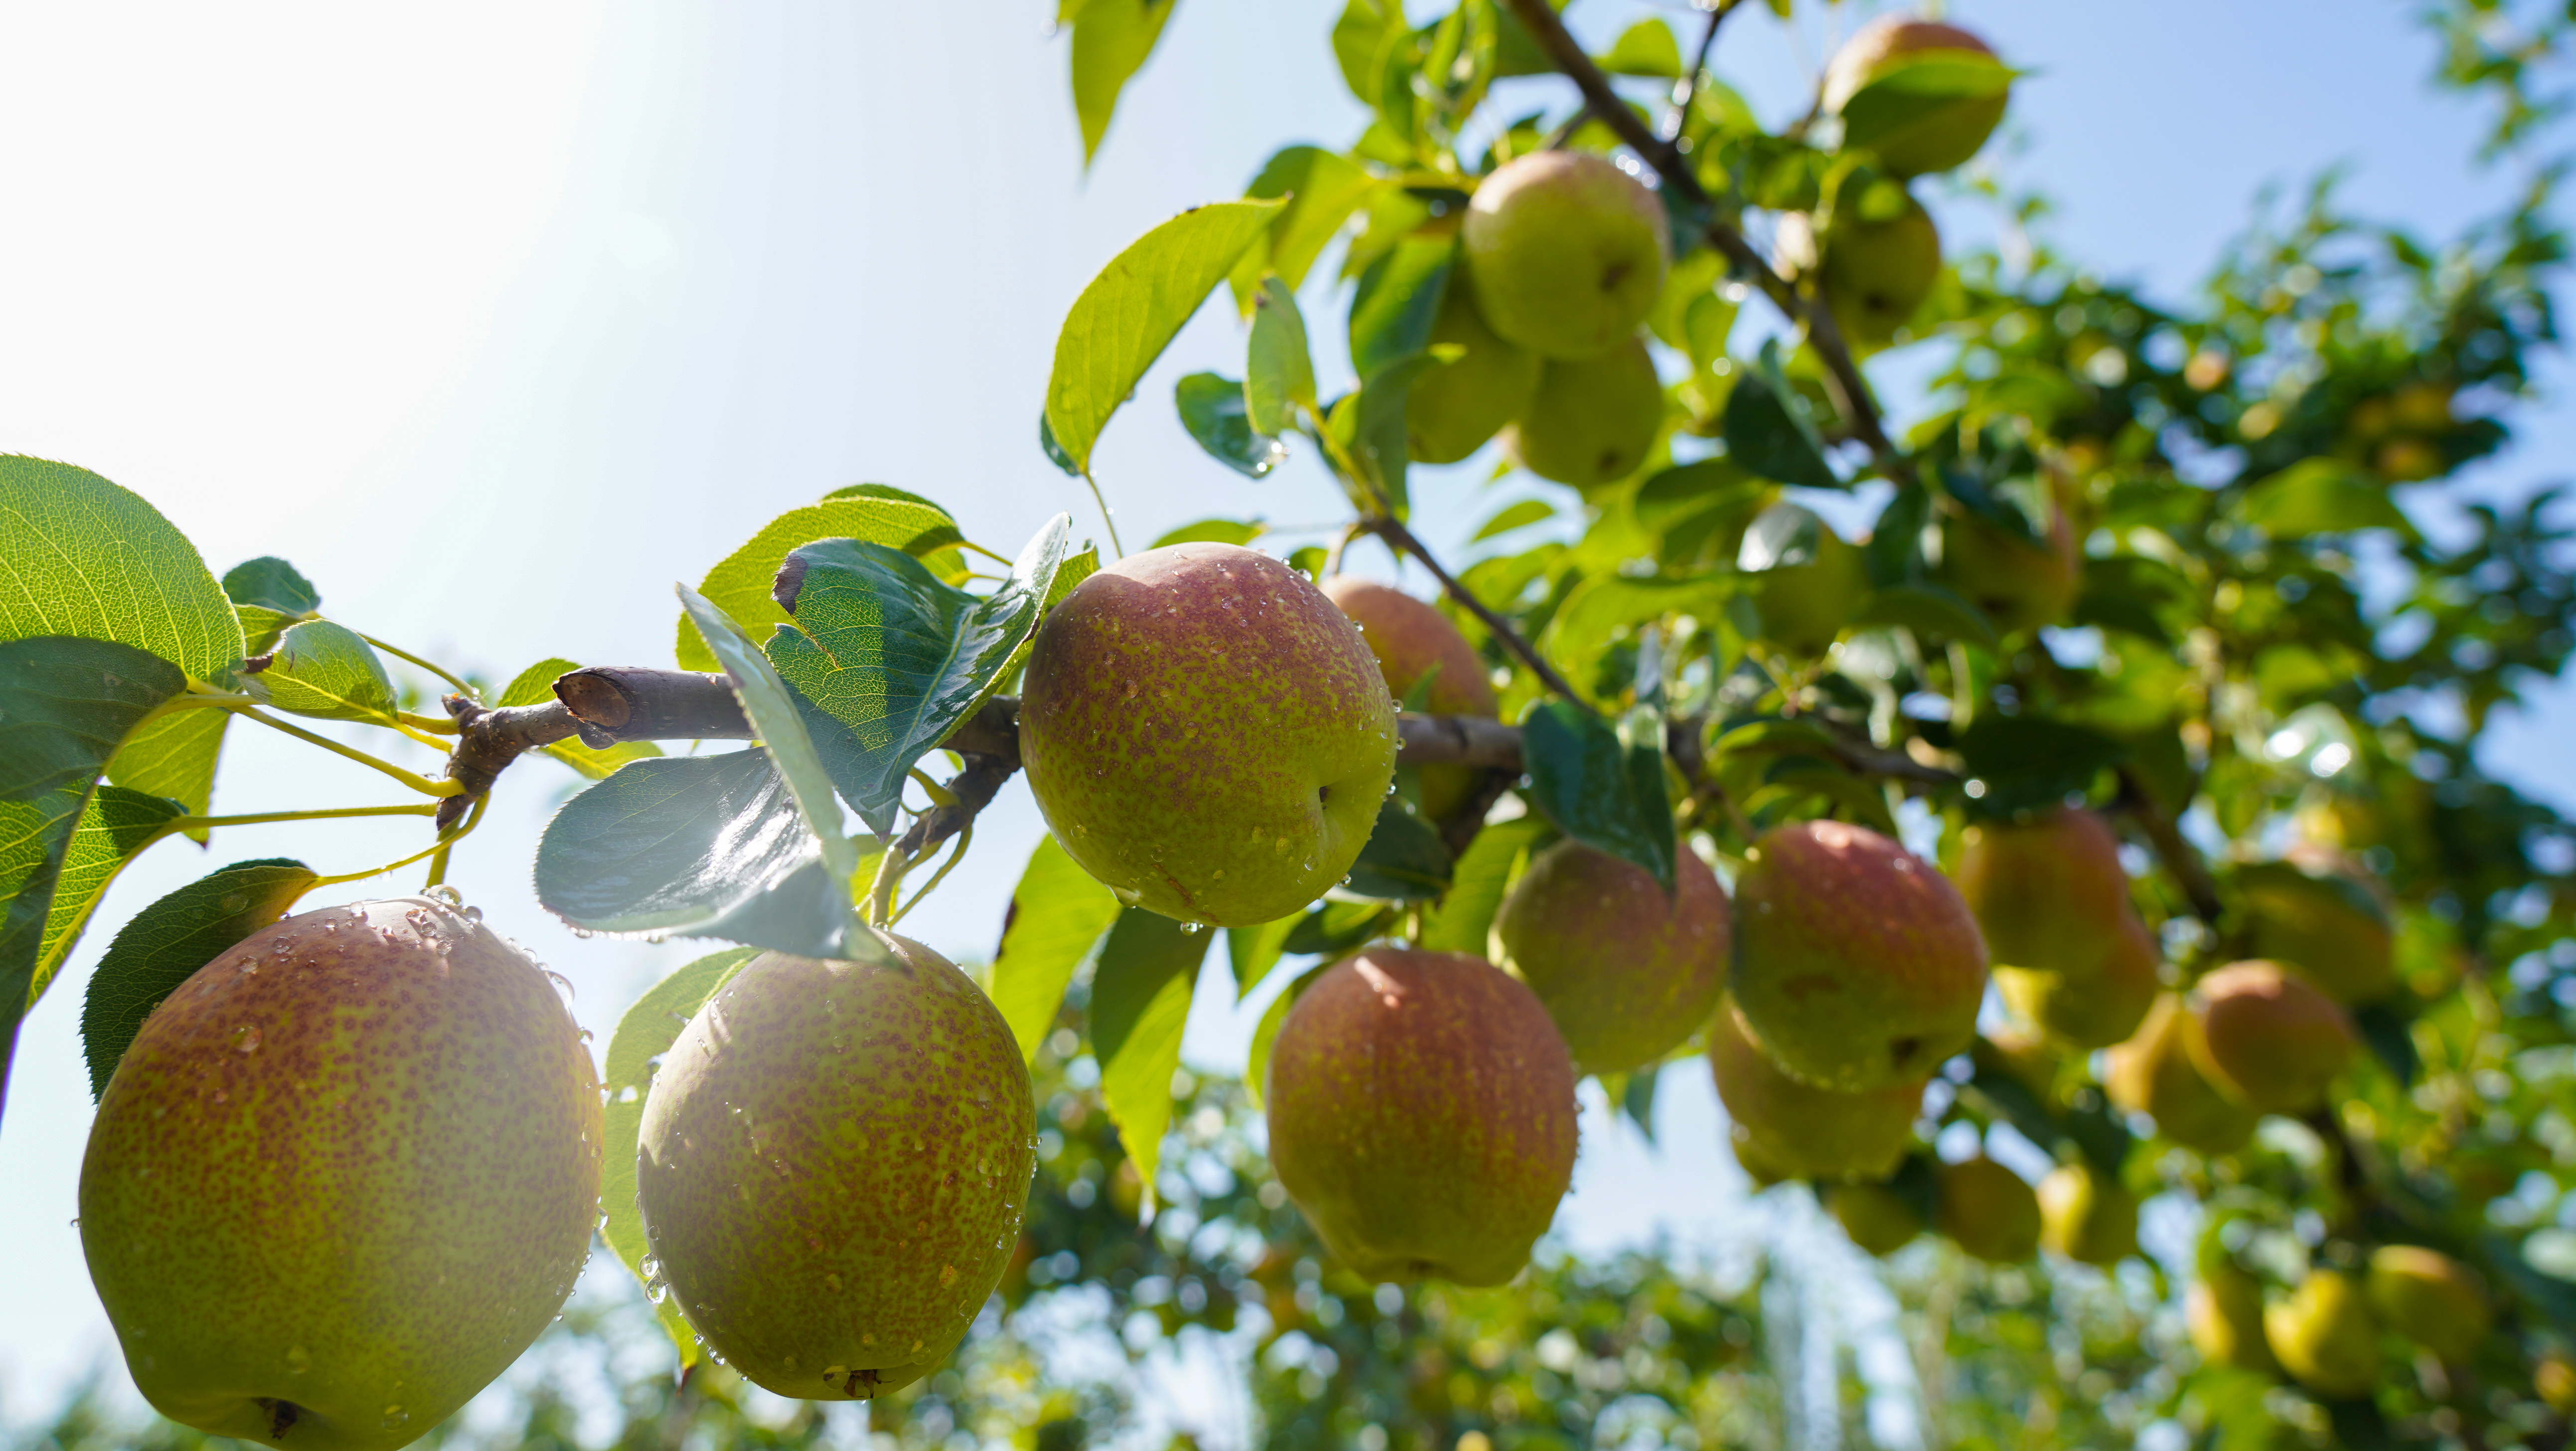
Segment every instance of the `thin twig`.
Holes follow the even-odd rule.
[[[1668,140],[1678,143],[1686,127],[1691,105],[1695,99],[1700,79],[1707,69],[1720,26],[1741,0],[1718,0],[1711,9],[1693,62],[1677,85],[1666,127]]]
[[[1592,109],[1588,101],[1578,107],[1574,113],[1554,130],[1542,143],[1541,150],[1552,151],[1564,149],[1592,116]]]
[[[2195,848],[2183,837],[2174,818],[2165,811],[2134,767],[2121,767],[2118,774],[2121,787],[2118,809],[2135,821],[2150,840],[2161,860],[2183,889],[2193,912],[2203,923],[2215,928],[2224,909],[2215,881]]]
[[[1506,621],[1444,569],[1424,544],[1389,513],[1380,513],[1361,522],[1370,531],[1415,558],[1435,577],[1449,596],[1471,612],[1498,639],[1520,658],[1552,693],[1589,710],[1594,708]]]

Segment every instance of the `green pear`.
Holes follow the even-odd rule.
[[[1626,1073],[1658,1061],[1683,1044],[1710,1016],[1724,991],[1732,939],[1727,898],[1710,868],[1688,849],[1678,852],[1675,892],[1669,897],[1649,873],[1630,863],[1567,839],[1538,854],[1505,898],[1493,926],[1502,961],[1538,994],[1582,1073]]]
[[[755,1383],[785,1397],[870,1400],[930,1374],[958,1344],[999,1281],[1017,1241],[1034,1166],[1033,1107],[1026,1069],[1007,1022],[970,979],[928,947],[890,935],[886,963],[816,960],[771,951],[753,959],[700,1010],[669,1048],[642,1109],[637,1196],[650,1248],[671,1293],[707,1346]]]
[[[1939,230],[1928,212],[1909,196],[1895,215],[1875,220],[1846,211],[1837,212],[1819,244],[1807,213],[1786,213],[1780,223],[1777,249],[1783,262],[1800,273],[1811,273],[1843,339],[1856,348],[1875,348],[1891,343],[1921,309],[1938,283],[1943,263]]]
[[[2257,1116],[2227,1099],[2198,1068],[2192,1042],[2199,1036],[2199,1023],[2177,994],[2161,994],[2134,1035],[2108,1050],[2103,1083],[2106,1096],[2124,1111],[2150,1115],[2163,1138],[2211,1157],[2233,1153],[2250,1140]]]
[[[1863,554],[1812,512],[1784,502],[1764,509],[1747,529],[1738,553],[1737,568],[1752,577],[1752,599],[1765,641],[1790,654],[1801,657],[1822,655],[1857,611],[1870,587]]]
[[[1526,154],[1502,165],[1478,184],[1462,221],[1462,257],[1483,316],[1498,336],[1550,359],[1599,357],[1627,342],[1659,298],[1670,259],[1671,225],[1656,195],[1606,157],[1580,151],[1552,150]]]
[[[2233,963],[2199,980],[2198,1034],[2186,1040],[2195,1065],[2218,1090],[2235,1102],[2258,1113],[2301,1114],[2324,1103],[2330,1082],[2348,1065],[2356,1045],[2356,1031],[2344,1010],[2306,981],[2268,960]]]
[[[1942,557],[1938,581],[1975,603],[2004,634],[2063,621],[2074,605],[2080,586],[2081,561],[2071,523],[2063,510],[2053,507],[2045,542],[2028,541],[1987,520],[1956,511],[1942,520]]]
[[[309,911],[254,933],[195,972],[145,1020],[102,1095],[81,1170],[79,1230],[91,1273],[140,1391],[169,1418],[220,1436],[315,1451],[403,1447],[427,1433],[507,1368],[556,1316],[586,1258],[598,1207],[602,1108],[593,1064],[578,1027],[540,966],[469,913],[429,898],[403,898]]]
[[[2020,822],[1977,822],[1964,832],[1957,876],[1960,891],[1976,915],[1994,959],[1995,984],[2011,1010],[2045,1035],[2075,1048],[2098,1048],[2125,1040],[2137,1029],[2157,994],[2160,955],[2133,908],[2116,838],[2098,814],[2060,807]]]
[[[1302,572],[1251,549],[1191,542],[1132,555],[1085,579],[1049,612],[1036,635],[1024,676],[1018,741],[1029,786],[1056,839],[1074,860],[1126,902],[1181,920],[1244,927],[1278,919],[1312,903],[1347,872],[1370,835],[1394,774],[1395,712],[1383,674],[1359,630]]]
[[[2470,1360],[2493,1327],[2493,1308],[2481,1276],[2459,1261],[2435,1251],[2413,1245],[2388,1245],[2375,1250],[2369,1261],[2364,1292],[2376,1319],[2450,1363]]]
[[[1578,360],[1552,360],[1543,367],[1537,389],[1505,436],[1508,454],[1522,467],[1543,478],[1589,490],[1616,482],[1636,471],[1654,445],[1664,418],[1664,395],[1644,341],[1635,339],[1603,356]]]
[[[2358,1005],[2384,998],[2397,987],[2392,930],[2368,872],[2357,863],[2330,849],[2305,844],[2293,848],[2283,860],[2245,869],[2239,885],[2250,920],[2252,943],[2257,955],[2289,966],[2341,1003]]]
[[[1827,1198],[1827,1206],[1855,1246],[1877,1258],[1892,1254],[1917,1238],[1926,1227],[1923,1217],[1910,1201],[1883,1182],[1859,1182],[1834,1185]]]
[[[2261,1282],[2232,1264],[2221,1261],[2191,1285],[2186,1297],[2186,1324],[2190,1340],[2206,1363],[2275,1376],[2281,1371],[2265,1337]]]
[[[1396,589],[1351,575],[1335,575],[1322,582],[1322,593],[1357,625],[1377,663],[1386,687],[1395,699],[1408,699],[1428,676],[1424,705],[1430,714],[1496,717],[1499,703],[1482,661],[1453,623],[1437,609]],[[1431,765],[1418,768],[1423,810],[1433,821],[1446,821],[1470,802],[1482,772],[1461,765]]]
[[[2378,1330],[2361,1287],[2343,1273],[2316,1269],[2286,1298],[2266,1307],[2263,1318],[2266,1341],[2278,1362],[2299,1383],[2320,1396],[2337,1399],[2366,1396],[2379,1375],[2381,1363]]]
[[[1948,879],[1889,838],[1864,828],[1823,819],[1777,827],[1757,840],[1738,879],[1733,993],[1747,1025],[1785,1073],[1811,1084],[1852,1093],[1920,1080],[1970,1044],[1987,981],[1987,952],[1973,916]]]
[[[1862,133],[1846,109],[1856,94],[1873,82],[1887,80],[1910,67],[1928,65],[2002,68],[1987,44],[1973,33],[1950,25],[1898,15],[1883,16],[1853,34],[1830,60],[1822,87],[1822,111],[1846,118],[1848,140],[1868,147],[1888,170],[1903,176],[1951,170],[1973,157],[1998,125],[2008,104],[2008,82],[1986,95],[1928,96]]]
[[[1499,1285],[1519,1272],[1569,1186],[1578,1141],[1575,1072],[1561,1037],[1529,988],[1482,959],[1448,953],[1372,947],[1325,970],[1298,998],[1276,1033],[1264,1083],[1270,1155],[1278,1180],[1334,1255],[1363,1279],[1382,1282],[1439,1278],[1467,1286]]]
[[[1419,463],[1448,464],[1466,459],[1521,412],[1538,385],[1542,361],[1537,354],[1501,339],[1488,327],[1473,300],[1471,285],[1463,268],[1453,270],[1429,336],[1430,344],[1463,347],[1463,356],[1421,374],[1410,387],[1406,408],[1409,459]]]
[[[1998,1265],[2025,1262],[2037,1252],[2043,1229],[2041,1206],[2030,1185],[2007,1167],[1981,1155],[1953,1164],[1943,1164],[1936,1172],[1935,1229],[1973,1257]]]
[[[1809,1086],[1783,1073],[1750,1032],[1738,1012],[1729,1007],[1719,1009],[1708,1028],[1708,1058],[1719,1095],[1732,1121],[1739,1162],[1758,1179],[1811,1178],[1822,1180],[1882,1179],[1891,1174],[1914,1143],[1913,1125],[1921,1110],[1924,1086],[1921,1080],[1854,1094]]]
[[[2104,1173],[2085,1160],[2059,1166],[2044,1177],[2036,1190],[2042,1217],[2041,1244],[2053,1252],[2080,1263],[2108,1267],[2137,1253],[2138,1200],[2115,1176]]]

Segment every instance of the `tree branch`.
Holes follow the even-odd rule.
[[[2133,767],[2121,767],[2117,775],[2122,789],[2116,807],[2134,820],[2149,839],[2163,863],[2182,888],[2196,918],[2215,929],[2224,908],[2214,879],[2196,849],[2183,837],[2174,819],[2161,806]]]
[[[1485,627],[1531,669],[1552,693],[1588,710],[1593,708],[1512,626],[1446,571],[1421,541],[1390,514],[1381,514],[1361,520],[1363,527],[1412,556],[1426,567],[1450,597],[1474,614]]]
[[[1754,282],[1786,317],[1803,327],[1825,370],[1825,387],[1857,438],[1869,447],[1880,471],[1901,484],[1912,477],[1912,466],[1886,433],[1871,390],[1852,357],[1828,308],[1804,295],[1731,225],[1713,215],[1703,227],[1707,242]],[[1655,133],[1618,94],[1607,77],[1570,34],[1546,0],[1502,0],[1515,17],[1583,95],[1590,111],[1615,131],[1628,146],[1657,171],[1665,186],[1693,207],[1708,207],[1711,199],[1678,147]]]

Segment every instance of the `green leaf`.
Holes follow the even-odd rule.
[[[999,681],[1006,665],[1035,628],[1067,550],[1070,517],[1059,513],[1026,545],[1007,580],[991,595],[978,597],[942,584],[908,554],[878,545],[836,539],[798,548],[778,577],[780,602],[791,606],[796,624],[778,628],[767,651],[780,674],[825,720],[811,721],[833,783],[875,832],[891,834],[908,771],[971,714]]]
[[[2005,716],[1991,712],[1979,715],[1955,741],[1970,776],[1985,785],[1985,795],[1974,799],[1980,812],[2000,816],[2054,804],[2069,796],[2085,792],[2099,773],[2126,758],[2130,749],[2123,743],[2087,729],[2031,715]]]
[[[819,849],[767,752],[759,749],[708,756],[640,760],[573,797],[552,817],[540,839],[533,880],[540,904],[577,930],[603,935],[716,937],[816,957],[840,956],[848,929],[850,894],[846,876],[836,886],[820,865]]]
[[[1904,627],[1931,638],[1959,641],[1989,650],[1996,648],[1997,636],[1985,613],[1951,590],[1933,583],[1885,586],[1868,594],[1851,620],[1855,626],[1883,625]]]
[[[2423,1067],[2413,1039],[2411,1020],[2388,1001],[2364,1004],[2351,1010],[2353,1022],[2364,1043],[2402,1087],[2412,1088]]]
[[[1556,511],[1547,503],[1534,499],[1525,499],[1508,505],[1490,518],[1471,536],[1470,542],[1479,542],[1554,517]]]
[[[13,1040],[15,1024],[33,1001],[33,990],[66,858],[102,771],[145,715],[185,689],[186,680],[176,666],[132,646],[92,638],[42,637],[0,643],[0,1046]],[[6,1059],[0,1056],[0,1084],[5,1084]]]
[[[1367,376],[1354,400],[1346,447],[1379,498],[1364,491],[1353,502],[1364,513],[1376,513],[1383,507],[1402,519],[1409,507],[1407,471],[1409,441],[1405,415],[1410,388],[1424,373],[1451,360],[1439,354],[1455,350],[1447,349],[1413,354],[1392,361]],[[1337,408],[1334,422],[1338,430],[1343,421]]]
[[[1295,1002],[1310,985],[1336,962],[1326,961],[1303,972],[1271,1002],[1257,1026],[1250,1044],[1244,1082],[1255,1108],[1262,1105],[1266,1081],[1266,1071],[1279,1030]]]
[[[589,747],[575,737],[543,746],[544,753],[566,764],[587,779],[600,781],[630,761],[664,754],[658,744],[646,741],[616,743],[602,750]],[[557,699],[552,687],[555,680],[582,667],[576,661],[552,657],[529,667],[512,680],[494,703],[496,709],[546,703]]]
[[[1296,921],[1281,944],[1283,953],[1295,955],[1337,954],[1367,942],[1396,920],[1399,909],[1381,902],[1326,899]]]
[[[1917,481],[1899,487],[1884,507],[1862,547],[1870,579],[1881,587],[1922,584],[1929,569],[1924,553],[1924,536],[1931,517],[1931,491]]]
[[[1642,1135],[1650,1145],[1655,1144],[1654,1106],[1662,1065],[1652,1064],[1628,1074],[1616,1098],[1623,1116],[1636,1125]]]
[[[1287,146],[1270,157],[1245,193],[1255,199],[1287,199],[1287,204],[1231,269],[1228,278],[1240,310],[1249,310],[1263,274],[1275,271],[1292,290],[1302,285],[1314,262],[1355,210],[1390,182],[1342,155],[1309,145]]]
[[[246,655],[259,655],[271,652],[287,627],[297,622],[299,615],[280,612],[260,605],[241,605],[236,607],[236,613],[244,638]]]
[[[47,917],[27,999],[30,1004],[39,999],[79,937],[89,915],[123,866],[158,837],[162,827],[185,812],[179,802],[111,785],[99,786],[84,808],[65,855]]]
[[[230,712],[211,709],[193,709],[174,712],[147,722],[129,737],[107,769],[108,779],[128,789],[177,801],[191,813],[203,814],[210,804],[212,787]]]
[[[1954,103],[2005,94],[2018,73],[1989,57],[1961,50],[1935,50],[1890,58],[1876,78],[1853,93],[1841,106],[1845,147],[1871,148],[1891,133]]]
[[[94,1101],[102,1095],[120,1059],[151,1011],[203,966],[244,939],[282,918],[319,879],[304,863],[288,859],[263,859],[232,864],[150,904],[120,927],[89,982],[81,1015],[81,1030]]]
[[[1528,857],[1551,832],[1544,818],[1524,816],[1483,827],[1458,858],[1449,890],[1425,925],[1420,945],[1429,950],[1486,956],[1491,925],[1509,886]]]
[[[1081,477],[1082,472],[1056,439],[1051,425],[1042,413],[1039,419],[1039,441],[1042,450],[1050,462],[1068,476]],[[1240,389],[1235,388],[1236,393],[1239,401]]]
[[[1085,166],[1090,164],[1109,125],[1123,87],[1148,59],[1176,5],[1176,0],[1084,0],[1073,23],[1071,50],[1072,89],[1084,146]]]
[[[1081,961],[1121,912],[1111,891],[1074,863],[1052,836],[1044,836],[1034,850],[1011,896],[1002,939],[990,972],[990,995],[1012,1030],[1025,1059],[1032,1060],[1054,1024],[1066,990]]]
[[[1399,799],[1391,797],[1383,804],[1374,828],[1346,879],[1347,890],[1357,895],[1387,899],[1424,900],[1435,898],[1448,888],[1455,863],[1451,853],[1435,827],[1410,813]]]
[[[1210,518],[1177,527],[1156,538],[1149,548],[1160,548],[1177,544],[1195,542],[1216,542],[1239,546],[1247,545],[1266,532],[1266,525],[1260,522]]]
[[[1142,1182],[1148,1207],[1153,1202],[1160,1143],[1170,1118],[1172,1085],[1196,974],[1207,950],[1212,934],[1140,908],[1122,908],[1101,949],[1090,993],[1090,1026],[1104,1103]]]
[[[1295,426],[1301,417],[1300,409],[1312,410],[1316,404],[1315,376],[1305,326],[1293,293],[1274,273],[1264,279],[1256,296],[1247,349],[1246,406],[1248,423],[1255,431],[1277,437]]]
[[[1237,990],[1237,1002],[1242,1001],[1276,964],[1282,955],[1286,939],[1302,919],[1302,914],[1292,914],[1271,922],[1243,928],[1226,928],[1229,963]]]
[[[1428,349],[1456,254],[1454,238],[1409,236],[1369,264],[1361,273],[1348,323],[1349,347],[1354,370],[1363,378],[1395,361]]]
[[[1677,79],[1682,75],[1683,62],[1679,45],[1669,25],[1658,19],[1640,20],[1623,32],[1608,52],[1597,59],[1601,68],[1609,74]]]
[[[924,501],[863,496],[832,498],[779,515],[707,573],[697,591],[756,635],[789,621],[789,615],[771,599],[772,581],[788,554],[796,548],[825,539],[846,538],[884,545],[921,558],[951,547],[962,539],[954,519],[943,509]],[[678,622],[676,656],[680,668],[713,672],[720,667],[685,612]]]
[[[1266,199],[1213,203],[1188,211],[1153,229],[1110,262],[1077,299],[1058,334],[1044,414],[1050,430],[1076,472],[1088,473],[1092,451],[1106,422],[1201,303],[1284,204]]]
[[[310,620],[289,627],[280,638],[266,667],[255,678],[273,706],[288,713],[317,718],[385,723],[394,719],[394,688],[376,650],[355,632],[328,620]]]
[[[2385,528],[2413,537],[2413,527],[2382,485],[2369,473],[2334,458],[2309,458],[2249,485],[2238,504],[2238,518],[2280,539]]]
[[[1175,385],[1175,405],[1185,428],[1205,452],[1245,476],[1257,479],[1268,475],[1285,456],[1285,449],[1278,439],[1255,431],[1249,422],[1246,387],[1213,372],[1188,374]]]
[[[221,581],[223,591],[236,607],[259,607],[290,617],[300,617],[319,609],[319,591],[285,559],[268,556],[249,560],[228,571]]]
[[[214,682],[243,657],[241,631],[233,606],[187,539],[142,498],[86,470],[23,456],[0,455],[0,641],[52,635],[113,641],[157,656],[196,680]]]
[[[1676,866],[1676,839],[1665,777],[1660,719],[1651,711],[1636,710],[1616,725],[1574,703],[1552,699],[1537,706],[1523,723],[1523,745],[1531,803],[1566,835],[1646,870],[1670,893]]]
[[[642,1115],[659,1063],[691,1018],[761,950],[745,946],[715,953],[681,966],[644,993],[621,1017],[605,1052],[602,1086],[605,1094],[601,1200],[601,1237],[647,1291],[662,1327],[675,1346],[683,1371],[705,1355],[680,1306],[644,1267],[652,1255],[640,1214],[636,1168]]]
[[[1722,417],[1722,431],[1731,462],[1751,473],[1786,484],[1835,489],[1845,487],[1825,461],[1820,435],[1783,371],[1776,339],[1766,340],[1757,360],[1743,369],[1726,402]]]

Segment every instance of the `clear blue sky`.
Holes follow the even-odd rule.
[[[1322,41],[1338,0],[1253,5],[1187,0],[1086,178],[1046,0],[954,5],[457,4],[429,17],[314,2],[212,12],[178,4],[0,10],[0,339],[0,448],[81,462],[145,494],[197,539],[217,571],[254,554],[283,553],[318,581],[330,614],[502,679],[548,654],[602,663],[668,663],[674,578],[692,580],[772,514],[846,483],[875,479],[936,496],[1006,555],[1055,509],[1096,531],[1087,500],[1030,442],[1056,326],[1079,287],[1123,242],[1182,207],[1236,193],[1275,143],[1347,141],[1356,123]],[[2104,273],[2180,296],[2243,223],[2256,190],[2347,161],[2355,206],[2439,236],[2510,189],[2467,165],[2480,118],[2426,85],[2432,50],[2393,0],[2182,0],[2150,7],[1980,0],[1951,7],[2035,75],[2017,95],[2005,176],[2057,198],[2050,239]],[[68,1221],[89,1104],[75,1037],[79,993],[105,932],[95,934],[27,1024],[0,1142],[0,1408],[27,1416],[111,1348]],[[1232,325],[1214,310],[1194,325],[1109,431],[1098,464],[1129,543],[1210,513],[1313,524],[1335,517],[1334,495],[1305,460],[1251,485],[1197,455],[1165,402],[1181,372],[1240,364]],[[1596,1123],[1563,1227],[1589,1245],[1669,1230],[1708,1243],[1741,1219],[1703,1075],[1674,1073],[1662,1159]],[[534,836],[565,779],[536,761],[518,769],[453,876],[470,898],[578,985],[577,1014],[604,1035],[624,1002],[693,948],[574,940],[532,906],[525,885]],[[292,851],[331,871],[401,855],[404,832],[350,824],[170,849],[128,873],[100,912],[107,924],[222,861]],[[987,817],[972,860],[912,922],[958,957],[986,954],[1037,819],[1016,788]],[[376,799],[363,774],[237,732],[217,799],[233,811]],[[1800,104],[1817,56],[1749,6],[1720,47],[1720,67],[1771,116]],[[2543,715],[2502,728],[2494,762],[2576,807],[2576,768],[2543,746],[2576,730],[2576,697],[2558,687]],[[1474,467],[1425,488],[1435,543],[1456,548],[1489,507]],[[2480,485],[2519,493],[2576,441],[2560,411]],[[1202,1010],[1191,1028],[1194,1059],[1237,1063],[1250,1019]],[[1588,0],[1573,13],[1602,40],[1648,6]]]

